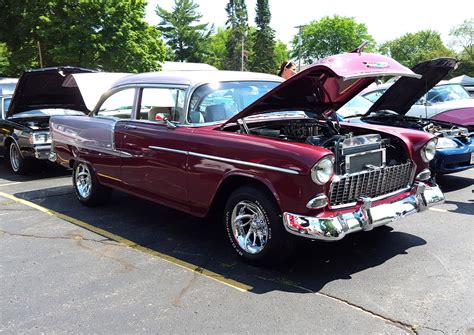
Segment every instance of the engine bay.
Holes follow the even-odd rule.
[[[387,166],[392,166],[405,163],[408,159],[404,145],[398,138],[367,132],[363,130],[353,131],[347,130],[330,120],[304,119],[296,119],[292,120],[281,120],[262,123],[255,123],[242,125],[237,132],[278,139],[284,141],[297,142],[325,148],[333,153],[335,158],[335,169],[337,175],[342,175],[377,169]]]
[[[367,123],[392,126],[418,130],[428,132],[438,137],[455,138],[464,143],[469,143],[470,137],[474,135],[474,132],[469,132],[468,128],[446,122],[422,118],[408,117],[389,111],[379,111],[361,119]]]

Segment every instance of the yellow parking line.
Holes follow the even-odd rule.
[[[433,207],[429,207],[431,208],[428,208],[429,210],[439,212],[448,212],[448,210],[444,209],[437,208]]]
[[[134,242],[97,227],[88,224],[84,222],[47,208],[38,205],[26,200],[21,199],[9,194],[0,191],[0,196],[7,198],[40,211],[47,214],[61,219],[113,240],[125,245],[129,247],[160,258],[165,261],[197,273],[215,281],[222,283],[228,286],[243,292],[250,291],[253,287],[244,284],[225,277],[219,274],[192,264],[173,257],[145,247],[137,244]]]

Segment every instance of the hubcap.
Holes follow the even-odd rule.
[[[253,202],[245,200],[238,203],[234,208],[232,212],[231,220],[232,229],[234,237],[239,246],[245,251],[251,254],[256,254],[262,251],[265,247],[268,241],[268,223],[266,217],[260,208]]]
[[[20,162],[21,156],[20,158],[20,153],[17,147],[13,142],[10,146],[10,160],[11,166],[14,171],[18,171],[19,170]]]
[[[86,198],[90,196],[92,186],[92,182],[91,175],[90,171],[86,164],[82,163],[76,167],[75,180],[75,185],[77,190],[79,194],[82,198]]]

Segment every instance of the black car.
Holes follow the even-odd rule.
[[[49,156],[51,145],[51,140],[49,128],[49,119],[51,115],[65,114],[80,115],[90,111],[77,93],[77,88],[64,82],[69,74],[97,72],[93,70],[75,67],[64,66],[60,67],[37,69],[24,72],[19,80],[4,119],[0,119],[0,155],[7,157],[12,171],[16,174],[23,174],[27,172],[34,160],[46,160]]]

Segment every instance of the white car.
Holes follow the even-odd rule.
[[[474,107],[474,100],[461,84],[445,83],[434,87],[425,94],[422,98],[415,102],[406,115],[414,117],[431,118],[440,113],[451,110],[469,107]],[[361,93],[362,96],[374,103],[393,83],[386,84],[376,85],[369,87]]]

